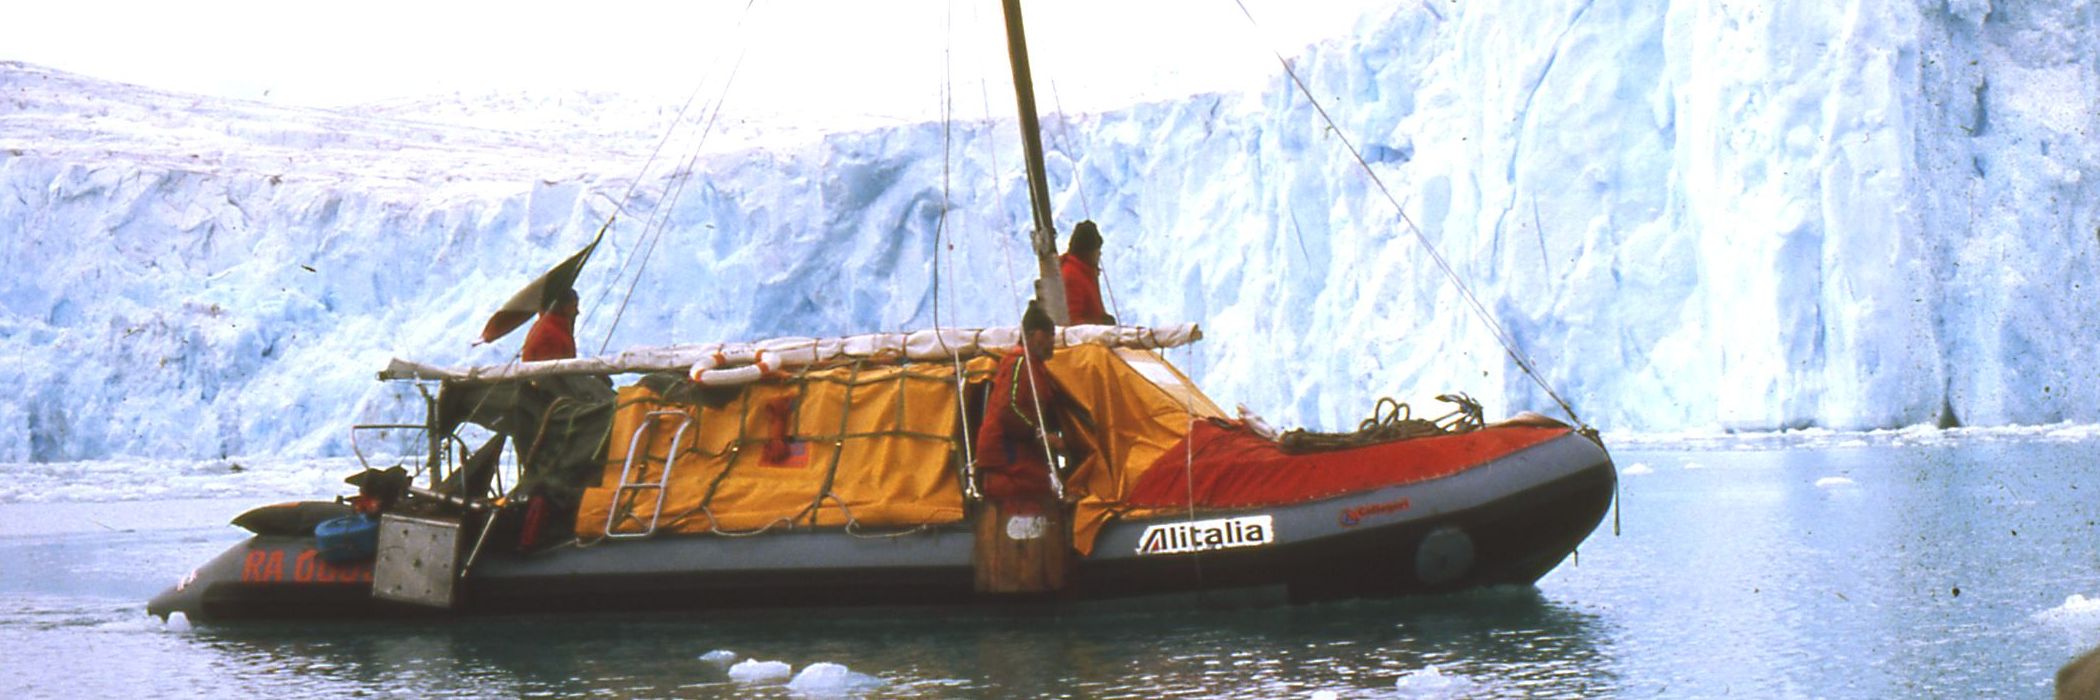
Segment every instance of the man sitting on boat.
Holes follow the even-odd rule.
[[[552,304],[542,310],[529,331],[521,352],[521,359],[528,362],[572,358],[576,357],[576,349],[573,326],[579,311],[578,296],[573,288],[564,288],[556,295]]]
[[[1084,220],[1076,224],[1067,244],[1067,253],[1061,257],[1060,269],[1071,325],[1114,325],[1117,321],[1104,309],[1098,283],[1101,247],[1103,240],[1095,223],[1090,220]]]
[[[1064,449],[1063,436],[1053,427],[1051,408],[1062,396],[1045,366],[1055,352],[1054,323],[1046,311],[1032,301],[1022,319],[1023,345],[1006,354],[995,370],[977,440],[977,464],[986,498],[1001,501],[1003,506],[1023,513],[1037,512],[1045,502],[1053,500],[1051,455]]]

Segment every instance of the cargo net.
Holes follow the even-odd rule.
[[[1455,405],[1452,411],[1433,419],[1414,417],[1410,405],[1388,397],[1380,398],[1372,415],[1360,422],[1358,429],[1352,432],[1318,432],[1301,429],[1288,430],[1277,437],[1277,441],[1285,454],[1300,454],[1330,451],[1432,436],[1467,433],[1484,426],[1483,410],[1479,403],[1465,393],[1438,395],[1437,400]]]
[[[624,391],[599,486],[588,490],[578,521],[578,539],[589,543],[600,537],[644,537],[656,532],[751,536],[781,527],[843,527],[850,534],[885,536],[903,533],[870,531],[866,528],[918,528],[961,520],[965,441],[958,391],[990,375],[990,362],[893,364],[880,357],[817,364],[742,387],[706,387],[674,374],[655,374]]]

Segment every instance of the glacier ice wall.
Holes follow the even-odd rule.
[[[2099,3],[1861,0],[1827,3],[1428,2],[1365,18],[1353,40],[1314,47],[1291,63],[1340,128],[1333,131],[1281,73],[1260,93],[1204,95],[1045,122],[1059,225],[1090,217],[1102,224],[1113,309],[1130,323],[1203,322],[1212,340],[1174,356],[1222,403],[1245,403],[1279,424],[1348,428],[1386,394],[1423,404],[1436,392],[1468,391],[1497,412],[1555,407],[1496,340],[1504,335],[1590,423],[1621,431],[2035,423],[2100,420],[2100,190]],[[1012,122],[919,124],[726,149],[635,176],[648,144],[607,145],[337,112],[268,108],[125,88],[17,64],[0,67],[0,387],[0,461],[344,454],[347,424],[407,407],[411,394],[370,380],[392,355],[448,363],[504,361],[519,339],[470,346],[484,316],[518,286],[589,239],[620,201],[622,214],[583,280],[582,348],[1012,322],[1033,267],[1024,243],[1028,209]],[[1491,322],[1439,270],[1425,242],[1451,263]]]

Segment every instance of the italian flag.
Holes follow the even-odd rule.
[[[611,224],[613,219],[608,219],[591,243],[535,279],[517,292],[490,317],[482,330],[479,344],[490,343],[508,334],[554,303],[564,290],[572,289],[578,275]]]

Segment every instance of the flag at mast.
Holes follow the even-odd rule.
[[[564,290],[572,289],[580,271],[608,230],[614,218],[609,218],[589,244],[543,274],[518,291],[493,314],[484,326],[477,344],[490,343],[510,333],[558,300]]]

